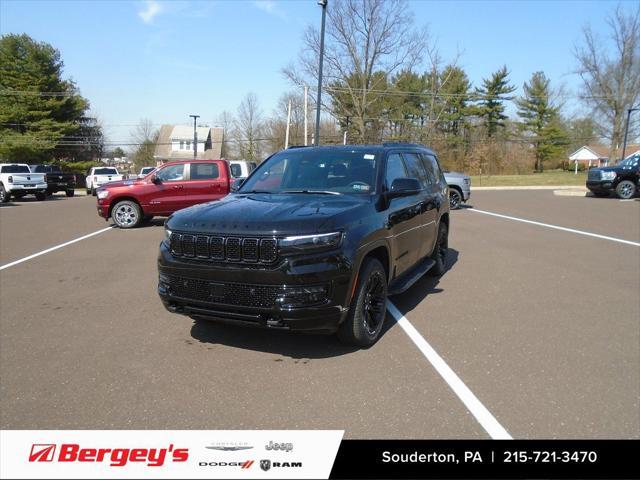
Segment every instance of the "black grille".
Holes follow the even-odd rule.
[[[601,172],[598,170],[592,170],[588,172],[588,180],[593,181],[597,181],[601,179]]]
[[[232,237],[181,234],[174,232],[170,238],[170,249],[173,255],[220,261],[255,263],[274,263],[278,258],[277,240],[271,238],[267,239]]]
[[[282,290],[281,286],[240,284],[234,283],[219,283],[196,279],[192,279],[175,276],[169,276],[169,284],[172,294],[178,297],[203,302],[239,306],[265,308],[273,308],[278,295]]]

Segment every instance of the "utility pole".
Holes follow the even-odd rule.
[[[194,141],[193,139],[194,145],[194,159],[198,158],[197,157],[197,133],[196,124],[197,118],[201,117],[198,115],[188,115],[192,118],[193,118],[194,126]]]
[[[633,111],[640,111],[640,108],[629,108],[628,111],[626,122],[625,134],[624,138],[622,154],[622,160],[626,159],[625,158],[625,153],[627,142],[628,132],[629,128],[630,116]]]
[[[304,87],[304,145],[307,146],[308,144],[307,138],[308,136],[308,123],[307,119],[308,115],[307,111],[308,109],[308,87],[306,84]]]
[[[320,41],[319,64],[318,86],[317,93],[316,118],[315,135],[315,140],[314,145],[318,147],[320,136],[320,118],[321,100],[322,78],[323,65],[324,47],[326,12],[328,0],[317,0],[318,5],[322,6],[322,12],[321,35]]]
[[[288,105],[287,123],[286,128],[285,140],[285,144],[284,148],[287,149],[289,145],[290,122],[291,114],[291,100],[289,100]]]
[[[346,126],[343,138],[343,145],[346,145],[347,143],[347,139],[349,124],[350,116],[346,116]]]

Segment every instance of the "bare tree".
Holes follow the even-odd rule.
[[[637,105],[640,94],[640,7],[633,13],[628,13],[619,5],[613,15],[606,20],[610,30],[610,40],[613,44],[612,55],[608,53],[608,48],[587,25],[583,30],[584,44],[575,48],[575,55],[579,65],[578,71],[584,83],[585,99],[592,108],[604,136],[611,141],[610,160],[618,159],[618,152],[622,145],[627,110]],[[635,132],[636,123],[630,125],[630,133]]]
[[[234,140],[236,144],[236,148],[240,158],[253,161],[262,161],[262,149],[263,119],[263,115],[256,94],[251,92],[245,96],[239,107],[235,122],[234,135]]]
[[[410,68],[418,62],[426,45],[426,32],[414,29],[413,18],[405,0],[334,0],[328,6],[324,63],[324,80],[332,101],[346,103],[335,107],[352,118],[357,134],[355,141],[365,141],[368,117],[373,104],[380,101],[381,97],[376,90],[386,88],[386,78],[401,68]],[[283,73],[297,85],[301,85],[311,78],[317,81],[320,34],[316,28],[308,27],[303,40],[304,46],[299,58],[299,65],[286,67]]]
[[[154,126],[151,120],[147,119],[142,119],[136,127],[132,134],[133,139],[136,146],[133,151],[132,156],[132,160],[137,170],[138,169],[145,166],[153,166],[155,163],[154,154],[159,132]]]
[[[235,121],[233,117],[233,114],[227,111],[223,111],[217,118],[215,123],[219,126],[223,128],[223,133],[221,149],[221,158],[235,158],[233,150],[231,143],[228,139],[231,137],[233,128]]]

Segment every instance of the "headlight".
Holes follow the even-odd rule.
[[[97,198],[100,199],[104,199],[108,197],[109,193],[109,191],[107,190],[99,190],[97,193]]]
[[[172,234],[172,231],[170,229],[166,228],[165,229],[165,240],[168,244],[170,242],[170,238]]]
[[[470,185],[471,183],[471,179],[469,178],[464,178],[464,182],[466,185]]]
[[[342,233],[340,232],[314,235],[291,236],[279,240],[279,247],[286,251],[295,252],[302,252],[322,249],[333,248],[339,246],[342,239]]]
[[[617,176],[616,172],[612,171],[604,171],[606,172],[601,172],[601,179],[604,180],[614,180],[616,177]]]

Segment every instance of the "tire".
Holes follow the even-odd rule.
[[[629,180],[622,180],[616,187],[616,192],[617,196],[621,199],[632,199],[636,192],[636,188],[633,182]]]
[[[373,258],[366,258],[363,263],[358,276],[357,285],[350,307],[350,311],[345,321],[341,324],[337,333],[339,340],[343,343],[364,348],[372,346],[378,339],[382,330],[386,314],[387,282],[386,274],[381,262]]]
[[[86,188],[86,194],[89,195],[91,194],[91,190],[90,188]]]
[[[143,218],[141,208],[136,202],[128,200],[124,200],[117,203],[112,209],[111,216],[114,222],[118,227],[123,229],[134,228],[140,224]]]
[[[75,193],[75,190],[66,190],[65,193],[67,197],[74,197]]]
[[[5,190],[4,186],[0,184],[0,203],[6,203],[8,202],[10,198],[10,194]]]
[[[91,190],[91,194],[92,196],[96,196],[97,194],[96,189],[94,186]]]
[[[458,189],[450,187],[449,192],[449,198],[450,210],[454,210],[459,209],[462,202],[462,195],[460,191]]]
[[[46,190],[45,192],[37,192],[35,193],[35,197],[37,201],[42,201],[46,200],[47,196]]]
[[[448,227],[441,219],[438,231],[438,235],[435,246],[430,258],[435,261],[435,265],[427,272],[427,275],[434,277],[442,276],[446,270],[446,259],[448,247]]]

